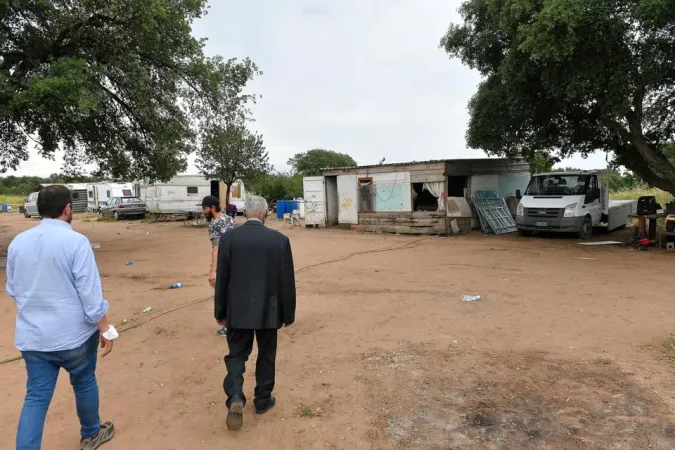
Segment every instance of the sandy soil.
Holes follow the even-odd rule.
[[[226,431],[223,386],[225,341],[215,335],[207,276],[209,245],[205,228],[185,227],[183,223],[93,222],[77,221],[74,227],[102,246],[96,253],[113,322],[125,330],[110,357],[99,362],[102,418],[116,422],[117,436],[105,449],[172,449],[253,448],[308,449],[675,449],[675,367],[665,354],[664,343],[674,331],[675,304],[672,292],[673,255],[655,251],[640,252],[621,247],[580,247],[574,239],[500,237],[477,234],[460,238],[426,238],[352,233],[344,230],[285,229],[293,244],[298,282],[297,324],[281,332],[278,357],[277,409],[259,418],[247,408],[243,430],[235,434]],[[72,392],[65,373],[61,378],[48,416],[43,448],[47,450],[78,448],[78,428]],[[11,449],[24,393],[25,373],[21,360],[0,365],[0,449]],[[3,292],[0,302],[0,360],[17,356],[13,343],[15,305]],[[3,248],[12,236],[36,222],[3,214],[0,222],[9,226],[9,234],[0,240]],[[481,302],[462,303],[461,294],[482,294]],[[166,290],[176,280],[186,284],[181,290]],[[252,395],[252,377],[247,378],[246,389]],[[254,354],[247,374],[254,373]]]

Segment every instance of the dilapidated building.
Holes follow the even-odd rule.
[[[379,231],[406,234],[449,234],[453,232],[465,232],[478,225],[476,214],[471,207],[471,198],[476,191],[493,191],[506,198],[515,198],[519,191],[525,191],[530,175],[529,164],[523,161],[485,159],[440,160],[353,167],[324,169],[322,176],[304,178],[306,224],[320,226],[349,226],[375,232]]]

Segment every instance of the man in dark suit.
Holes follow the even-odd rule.
[[[222,326],[227,326],[228,331],[227,338],[229,353],[225,358],[227,373],[223,386],[227,397],[226,404],[228,408],[227,425],[229,430],[239,430],[243,423],[243,411],[246,401],[243,391],[245,364],[252,350],[254,335],[258,346],[254,405],[256,414],[263,414],[275,406],[276,399],[272,394],[275,383],[275,366],[277,343],[277,330],[294,322],[295,318],[296,299],[294,269],[289,239],[283,234],[263,226],[268,209],[267,203],[262,197],[252,196],[246,199],[246,224],[222,235],[219,245],[215,297],[215,320]]]

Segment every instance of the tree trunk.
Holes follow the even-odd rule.
[[[230,191],[231,183],[232,182],[226,182],[226,186],[225,205],[225,213],[226,211],[227,213],[230,202],[229,201],[230,195],[231,189]]]
[[[675,167],[661,154],[655,151],[644,136],[642,130],[641,121],[637,114],[631,112],[627,116],[629,127],[627,136],[632,146],[636,151],[635,158],[630,158],[636,161],[631,169],[640,175],[647,182],[652,185],[675,195]]]

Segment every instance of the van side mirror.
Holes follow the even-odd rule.
[[[522,190],[518,189],[516,191],[516,198],[520,200],[522,197],[521,191]]]

